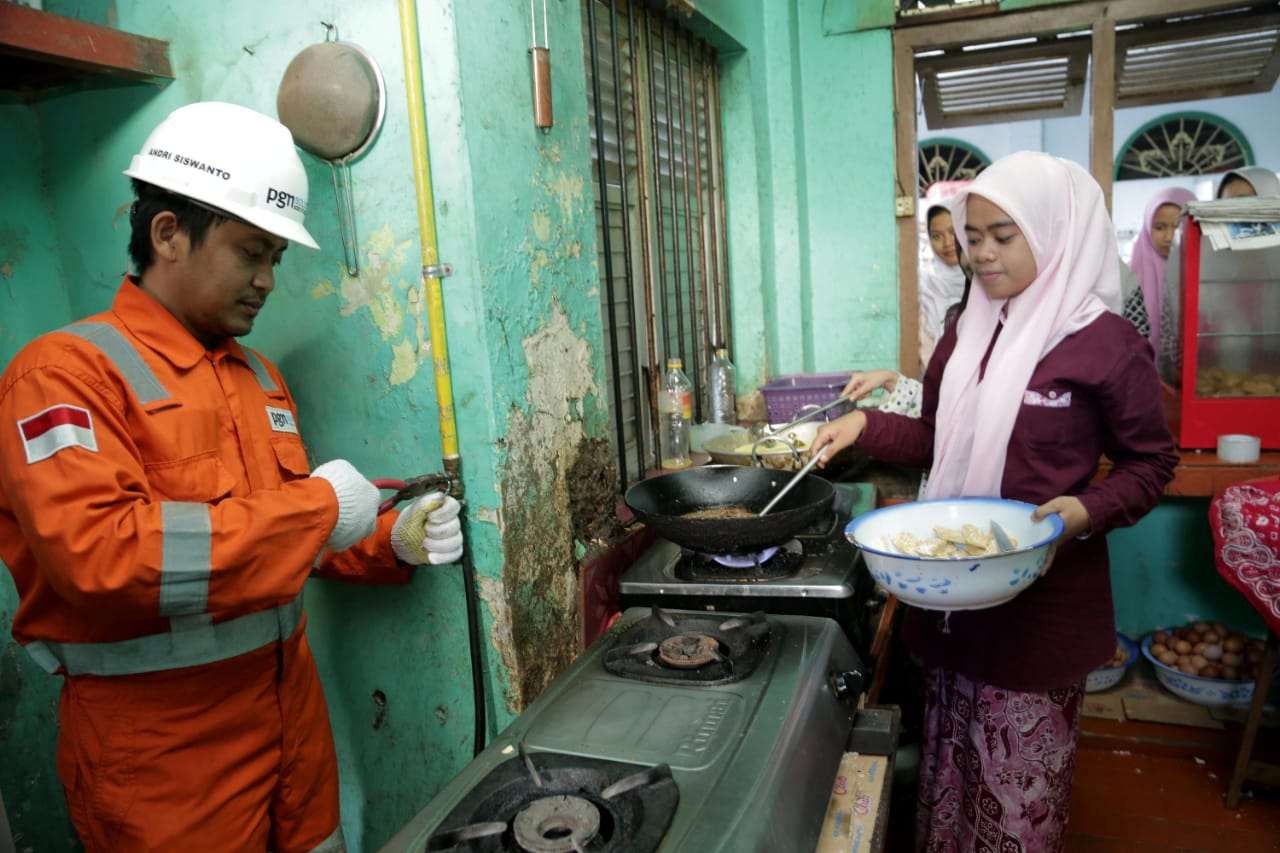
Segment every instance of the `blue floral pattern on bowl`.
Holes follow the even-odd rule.
[[[1099,692],[1110,689],[1120,682],[1129,668],[1139,658],[1139,649],[1137,643],[1122,633],[1116,632],[1117,642],[1126,649],[1126,660],[1122,665],[1115,667],[1101,667],[1090,672],[1087,677],[1085,688],[1087,693]]]

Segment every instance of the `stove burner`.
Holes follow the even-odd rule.
[[[619,677],[669,684],[717,685],[739,681],[749,676],[764,657],[775,635],[782,628],[768,621],[763,613],[727,617],[723,614],[707,613],[669,612],[655,606],[648,617],[634,623],[620,633],[614,645],[604,656],[605,670]]]
[[[679,794],[668,765],[648,766],[551,752],[527,753],[521,743],[518,756],[501,763],[471,788],[426,842],[426,851],[484,851],[520,853],[653,853],[660,844],[678,804]]]
[[[717,555],[713,557],[714,561],[728,568],[744,568],[759,567],[767,563],[779,550],[779,546],[771,546],[756,554],[740,555]]]
[[[675,577],[687,582],[704,581],[745,583],[794,577],[803,566],[805,558],[801,543],[794,539],[780,546],[775,546],[753,555],[711,555],[693,551],[682,551],[674,568]]]
[[[658,653],[659,660],[665,664],[678,669],[695,669],[723,658],[719,651],[719,642],[714,638],[704,634],[680,634],[663,640],[659,646]]]
[[[601,821],[599,809],[589,801],[570,795],[556,795],[535,800],[517,814],[512,824],[515,839],[521,850],[531,853],[568,853],[582,850],[598,833]]]

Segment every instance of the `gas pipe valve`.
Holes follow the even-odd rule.
[[[832,676],[832,687],[837,699],[843,700],[856,701],[862,692],[866,681],[865,675],[858,669],[835,672]]]

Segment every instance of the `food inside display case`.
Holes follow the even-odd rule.
[[[1210,367],[1199,372],[1196,385],[1196,396],[1204,397],[1274,396],[1280,393],[1280,374],[1264,373],[1235,372],[1220,367]],[[1202,355],[1205,347],[1202,342]],[[1200,360],[1203,365],[1204,358]]]

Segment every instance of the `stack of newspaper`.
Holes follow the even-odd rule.
[[[1214,250],[1230,249],[1235,250],[1259,249],[1280,246],[1280,198],[1268,197],[1245,197],[1210,201],[1192,201],[1187,206],[1188,213],[1200,224],[1202,232],[1209,239]]]

